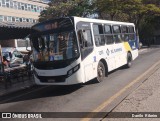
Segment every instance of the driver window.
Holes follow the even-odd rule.
[[[80,30],[76,33],[78,33],[78,38],[81,49],[81,56],[82,60],[86,58],[93,50],[93,44],[91,34],[91,30],[87,29],[85,30]]]
[[[82,30],[79,30],[78,33],[78,37],[79,43],[81,48],[83,48],[83,42],[84,38],[83,35]]]

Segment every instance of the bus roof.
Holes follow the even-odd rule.
[[[117,21],[105,20],[100,19],[86,18],[74,16],[69,16],[71,17],[63,17],[52,19],[47,20],[40,23],[36,24],[33,26],[32,27],[33,29],[36,25],[37,26],[50,22],[54,21],[52,20],[60,19],[69,18],[70,19],[74,19],[75,22],[83,21],[84,22],[88,22],[99,23],[114,24],[129,25],[135,26],[134,25],[134,23],[124,22]]]
[[[105,20],[99,19],[85,18],[73,16],[74,20],[78,22],[79,21],[90,22],[97,23],[101,23],[112,24],[116,24],[127,25],[125,24],[130,25],[134,25],[134,23],[124,22],[117,21]]]

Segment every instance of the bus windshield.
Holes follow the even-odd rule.
[[[77,42],[76,39],[75,33],[72,29],[72,31],[66,31],[54,33],[45,34],[41,34],[33,35],[34,36],[30,37],[32,50],[33,52],[33,61],[36,62],[41,61],[46,62],[50,61],[50,62],[54,61],[63,60],[67,60],[75,58],[79,55]]]

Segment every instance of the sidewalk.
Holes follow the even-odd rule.
[[[139,48],[139,53],[141,53],[145,51],[147,51],[154,48],[160,48],[160,45],[151,45],[150,47],[146,46],[142,46],[140,50]]]
[[[135,90],[128,96],[117,106],[113,109],[109,115],[112,113],[119,112],[119,115],[125,115],[129,118],[117,118],[111,117],[113,118],[107,118],[107,117],[102,120],[104,121],[145,121],[158,121],[160,120],[160,113],[158,113],[158,116],[159,118],[151,118],[145,117],[146,115],[151,114],[150,116],[154,116],[156,117],[157,113],[154,112],[160,112],[160,68],[159,68],[146,80]],[[139,112],[138,115],[136,115],[134,114],[135,112]],[[122,112],[127,112],[125,113],[120,113]],[[133,111],[133,114],[132,113]],[[136,116],[138,117],[135,117]]]
[[[22,78],[24,79],[15,80],[17,79],[12,80],[12,85],[8,84],[8,86],[9,87],[5,88],[5,83],[4,82],[0,82],[0,96],[11,93],[12,92],[18,91],[32,86],[35,85],[33,78],[34,77],[30,77],[30,79],[27,77]]]

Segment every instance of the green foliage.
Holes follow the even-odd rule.
[[[92,5],[92,2],[88,0],[80,0],[76,1],[76,2],[74,6],[69,12],[69,16],[73,16],[86,17],[91,14],[93,13],[93,9],[94,9]]]
[[[40,21],[46,20],[47,19],[59,17],[72,16],[78,16],[85,17],[91,13],[93,12],[92,7],[92,3],[90,1],[86,0],[52,0],[49,4],[49,6],[45,11],[41,12],[40,19]]]
[[[114,20],[117,15],[121,13],[122,13],[122,8],[121,10],[122,6],[122,0],[106,0],[108,1],[104,0],[96,0],[94,3],[96,10],[99,15],[99,19],[100,18],[104,19],[107,18],[111,20]]]

